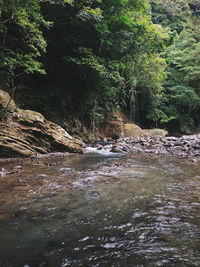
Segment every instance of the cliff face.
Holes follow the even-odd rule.
[[[0,157],[11,157],[32,156],[40,153],[43,154],[53,152],[71,152],[82,153],[82,142],[79,140],[71,136],[61,127],[51,122],[46,120],[41,114],[30,110],[26,110],[18,109],[15,104],[13,100],[11,100],[8,109],[8,114],[4,120],[0,124]],[[0,110],[2,113],[10,99],[9,95],[5,91],[0,90]]]

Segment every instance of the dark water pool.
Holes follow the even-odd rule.
[[[61,159],[49,159],[34,161],[27,161],[20,163],[22,167],[8,164],[0,166],[9,170],[15,168],[19,171],[10,175],[0,176],[0,266],[35,266],[47,266],[52,267],[63,266],[122,266],[126,267],[159,266],[177,267],[181,266],[200,266],[200,166],[191,162],[162,158],[138,158],[117,155],[113,156],[93,154],[75,155]]]

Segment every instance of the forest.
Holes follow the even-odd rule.
[[[168,267],[200,267],[200,44],[200,0],[0,0],[0,267]]]
[[[150,128],[159,127],[173,132],[190,133],[200,125],[200,14],[200,2],[195,0],[75,0],[0,0],[0,89],[7,91],[21,106],[40,112],[53,121],[63,118],[78,118],[84,125],[93,130],[106,119],[113,110],[118,110],[124,113],[130,120],[142,127]],[[5,109],[0,114],[1,119],[5,117]]]

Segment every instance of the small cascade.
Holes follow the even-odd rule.
[[[112,148],[112,142],[111,144],[105,143],[100,144],[98,143],[93,146],[87,145],[84,144],[83,151],[84,154],[90,154],[88,153],[97,154],[107,155],[109,156],[117,153],[111,152]]]

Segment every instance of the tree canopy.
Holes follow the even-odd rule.
[[[0,49],[1,62],[0,66],[1,86],[8,88],[24,86],[31,89],[22,95],[24,103],[42,112],[75,115],[87,124],[93,128],[104,120],[107,115],[114,109],[122,110],[130,119],[146,127],[176,127],[178,131],[186,132],[199,123],[199,98],[200,80],[199,53],[200,47],[199,33],[200,3],[195,0],[168,0],[164,1],[156,0],[64,0],[16,0],[10,1],[0,0]]]

